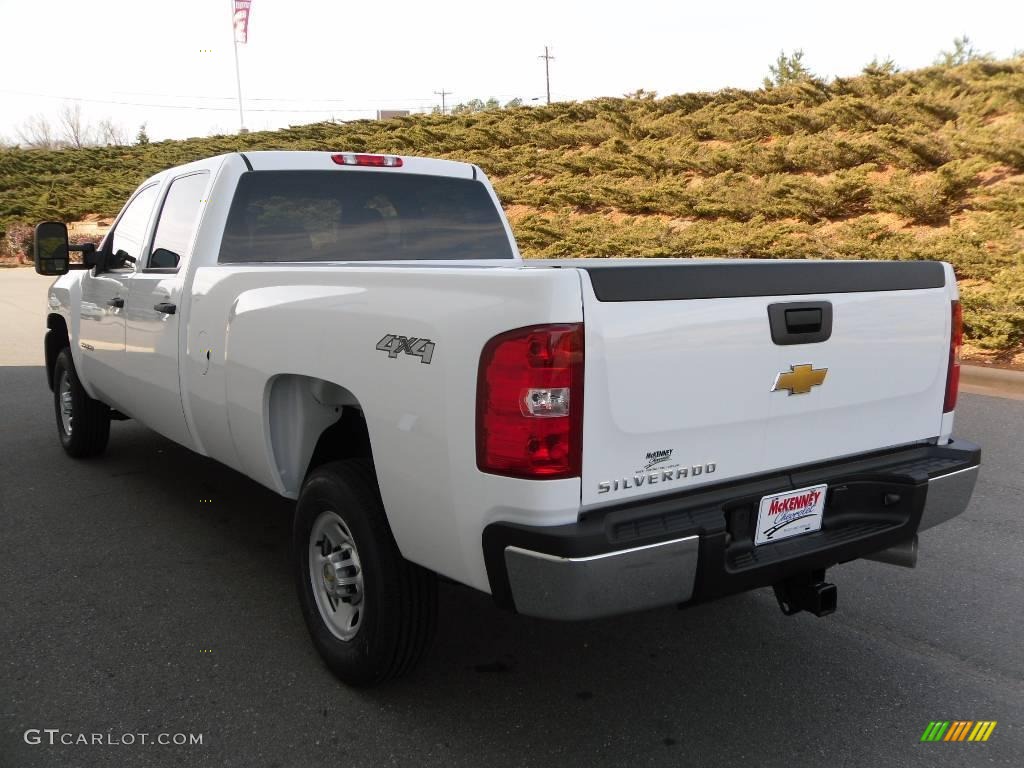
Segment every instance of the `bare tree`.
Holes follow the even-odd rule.
[[[108,146],[124,146],[129,143],[127,134],[123,125],[116,123],[109,117],[99,121],[96,128],[96,133],[99,143]]]
[[[41,112],[30,116],[16,129],[16,136],[20,145],[26,148],[43,149],[58,149],[64,147],[80,148],[100,144],[104,145],[123,146],[129,144],[129,138],[123,125],[116,123],[109,117],[101,120],[94,126],[83,119],[80,104],[64,104],[60,111],[56,128]]]
[[[35,114],[26,118],[16,131],[20,144],[27,148],[42,149],[59,149],[60,143],[56,137],[48,119],[43,114]]]
[[[64,140],[67,145],[76,148],[81,148],[93,143],[91,128],[82,119],[80,103],[71,104],[64,104],[60,112],[59,118]]]

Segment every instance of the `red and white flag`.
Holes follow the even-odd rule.
[[[249,15],[252,0],[234,0],[234,9],[233,18],[235,42],[244,44],[247,43]]]

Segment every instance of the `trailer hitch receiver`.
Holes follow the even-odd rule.
[[[806,610],[819,618],[835,612],[837,603],[837,589],[835,585],[824,581],[825,571],[819,570],[786,579],[773,587],[776,598],[783,613],[788,616]]]

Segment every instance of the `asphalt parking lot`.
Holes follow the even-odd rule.
[[[16,278],[0,273],[0,766],[305,766],[574,766],[731,766],[1020,765],[1024,749],[1024,501],[1024,402],[963,393],[956,432],[985,448],[981,477],[970,510],[950,523],[922,534],[920,563],[914,571],[868,561],[848,564],[828,573],[839,588],[839,611],[829,618],[783,617],[768,589],[687,610],[666,609],[605,621],[565,625],[518,617],[495,609],[487,596],[447,583],[441,589],[441,625],[435,646],[414,676],[371,691],[350,691],[330,677],[308,641],[293,591],[287,557],[290,504],[229,469],[190,453],[132,422],[114,423],[109,451],[99,460],[75,463],[60,451],[41,363],[41,335],[32,316],[46,280],[21,272]],[[28,729],[56,729],[69,734],[202,734],[202,745],[57,745],[25,743]],[[998,720],[987,743],[920,743],[921,734],[931,720]]]

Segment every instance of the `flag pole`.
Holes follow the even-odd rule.
[[[232,33],[234,49],[234,54],[238,103],[240,126],[239,133],[247,133],[246,129],[244,125],[244,120],[242,100],[242,93],[240,81],[240,72],[238,52],[237,29],[236,31],[234,15],[235,13],[234,0],[230,0],[231,4],[232,22]]]

